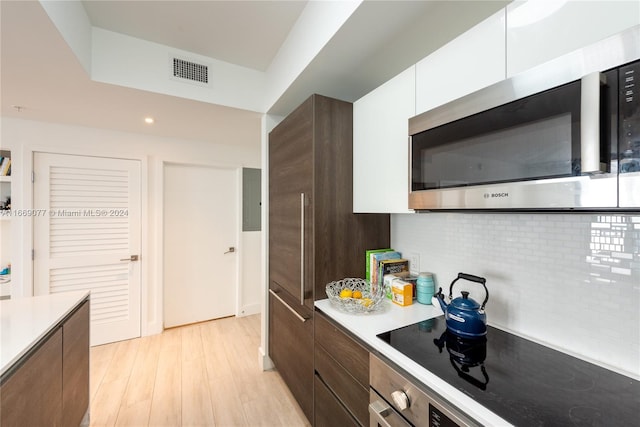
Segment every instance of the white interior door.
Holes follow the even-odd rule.
[[[43,210],[46,215],[34,217],[34,294],[38,295],[77,290],[91,290],[91,346],[140,336],[140,286],[141,274],[140,261],[131,261],[132,255],[141,256],[141,224],[140,161],[133,160],[41,153],[34,153],[34,208]]]
[[[239,184],[236,170],[220,168],[173,164],[164,164],[164,254],[163,258],[164,274],[164,327],[171,327],[234,315],[237,290],[236,249],[237,245]]]

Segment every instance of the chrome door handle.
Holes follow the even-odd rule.
[[[224,252],[224,254],[233,253],[235,252],[235,247],[229,247],[227,251]]]
[[[139,256],[137,255],[132,255],[128,258],[122,259],[119,260],[122,261],[137,261],[139,260]]]

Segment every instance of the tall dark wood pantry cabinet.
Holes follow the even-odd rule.
[[[315,300],[326,298],[325,287],[327,283],[347,277],[364,277],[365,271],[364,255],[367,249],[389,247],[389,214],[352,214],[352,104],[314,94],[276,126],[269,137],[269,355],[309,420],[313,424],[314,356],[313,323],[313,304]]]

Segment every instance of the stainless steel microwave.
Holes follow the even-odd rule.
[[[627,31],[414,117],[409,120],[410,148],[410,181],[409,208],[417,210],[495,209],[512,210],[636,210],[640,208],[640,25]]]

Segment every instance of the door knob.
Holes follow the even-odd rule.
[[[128,258],[122,259],[119,260],[122,261],[137,261],[139,260],[139,256],[137,255],[132,255]]]
[[[229,247],[229,249],[225,252],[223,253],[225,254],[230,253],[234,253],[235,251],[235,247]]]

